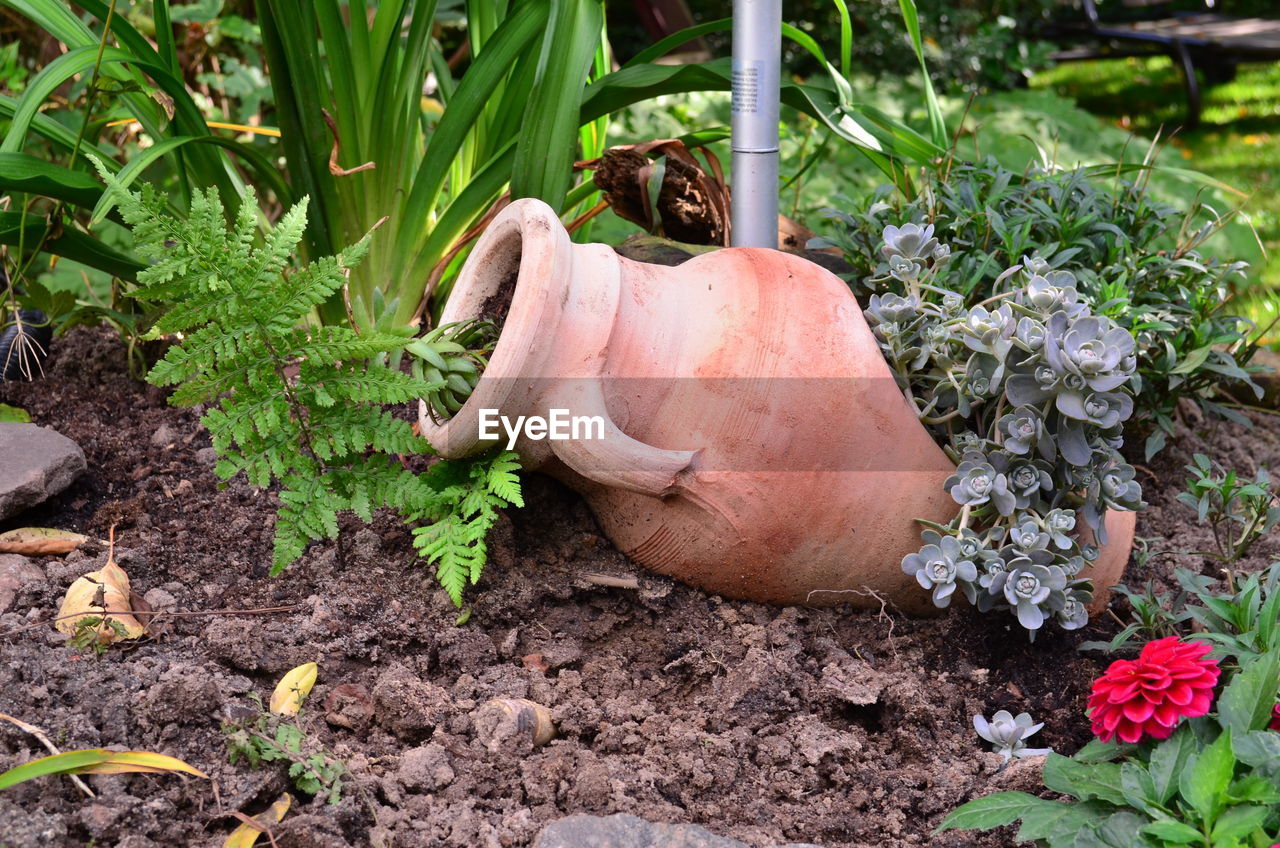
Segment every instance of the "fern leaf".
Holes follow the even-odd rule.
[[[504,505],[523,507],[524,503],[519,479],[517,475],[520,466],[518,456],[512,451],[502,451],[489,463],[485,477],[488,490],[495,496],[505,502]]]

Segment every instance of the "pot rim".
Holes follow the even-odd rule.
[[[468,455],[496,444],[498,440],[479,439],[479,410],[508,408],[512,395],[522,388],[520,379],[537,377],[550,352],[560,314],[567,294],[572,267],[571,242],[558,217],[548,205],[538,199],[526,198],[513,201],[494,219],[471,252],[448,299],[439,323],[443,325],[479,316],[485,304],[514,272],[516,278],[510,304],[489,362],[468,399],[453,417],[439,424],[432,420],[425,403],[419,400],[419,421],[421,433],[441,455],[450,458]]]

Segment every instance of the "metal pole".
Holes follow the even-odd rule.
[[[732,166],[731,241],[734,246],[777,248],[778,189],[779,105],[781,50],[781,0],[733,0],[732,73]]]

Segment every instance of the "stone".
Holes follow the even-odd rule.
[[[374,711],[373,699],[364,686],[357,683],[343,683],[334,687],[326,698],[324,704],[326,722],[333,726],[356,730],[363,729],[373,717]]]
[[[47,580],[43,570],[31,560],[22,556],[10,554],[0,554],[0,614],[9,611],[20,590],[25,586],[32,583],[43,583]]]
[[[716,835],[697,825],[652,823],[631,815],[621,814],[599,817],[579,814],[570,816],[547,825],[539,835],[534,848],[635,848],[753,848],[745,843]],[[808,843],[790,843],[783,846],[769,846],[769,848],[821,848]]]
[[[10,517],[62,491],[74,481],[87,467],[84,453],[75,442],[53,430],[32,424],[0,423],[0,520]]]

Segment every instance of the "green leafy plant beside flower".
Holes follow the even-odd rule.
[[[1178,501],[1196,510],[1199,521],[1210,525],[1219,552],[1201,552],[1230,563],[1242,558],[1256,541],[1280,523],[1280,502],[1273,493],[1269,476],[1265,469],[1260,469],[1251,480],[1232,470],[1224,470],[1206,455],[1195,454],[1191,465],[1185,467],[1190,473],[1186,481],[1187,489],[1178,495]]]
[[[1136,640],[1160,638],[1171,635],[1194,633],[1197,639],[1211,642],[1226,655],[1249,658],[1280,648],[1280,561],[1263,571],[1241,576],[1226,571],[1225,591],[1216,589],[1216,580],[1188,569],[1176,569],[1174,576],[1181,589],[1176,593],[1158,593],[1149,585],[1145,591],[1136,591],[1124,586],[1116,587],[1129,601],[1131,620],[1110,642],[1084,642],[1080,650],[1099,649],[1114,652],[1129,649]]]
[[[1049,753],[1042,773],[1046,788],[1067,797],[1065,801],[1048,800],[1023,792],[1001,792],[968,802],[946,817],[939,829],[988,829],[1018,822],[1017,840],[1055,848],[1084,845],[1117,848],[1169,848],[1182,845],[1205,848],[1268,848],[1280,841],[1280,645],[1272,644],[1260,654],[1247,649],[1260,640],[1207,630],[1204,640],[1168,636],[1145,644],[1137,658],[1116,660],[1093,684],[1088,713],[1097,739],[1071,758]],[[1257,623],[1275,628],[1274,609],[1270,622]]]
[[[921,550],[904,558],[901,567],[931,593],[936,606],[946,607],[957,590],[981,610],[1008,609],[1033,636],[1051,618],[1067,630],[1084,626],[1093,590],[1086,568],[1099,555],[1096,545],[1083,543],[1078,532],[1086,527],[1101,544],[1106,541],[1103,519],[1106,509],[1135,510],[1144,505],[1134,471],[1120,456],[1121,425],[1133,413],[1134,339],[1129,332],[1093,310],[1070,272],[1053,270],[1040,257],[1027,257],[1001,274],[994,295],[971,307],[950,284],[952,251],[934,237],[934,227],[909,224],[885,228],[881,250],[889,270],[879,282],[891,291],[872,295],[865,311],[880,348],[913,408],[958,466],[944,486],[962,510],[948,525],[927,524]]]

